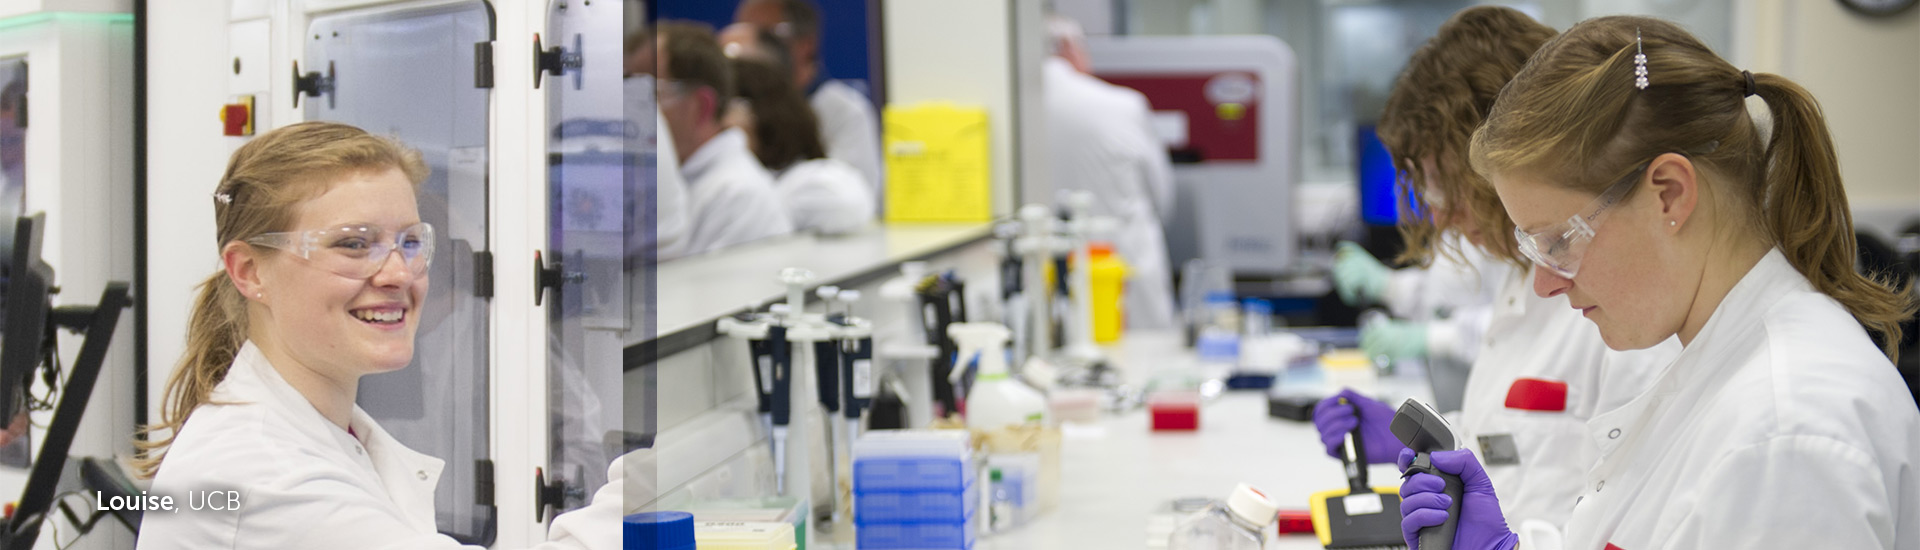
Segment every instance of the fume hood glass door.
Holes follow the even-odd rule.
[[[586,505],[593,491],[605,483],[607,466],[630,447],[622,429],[621,336],[630,324],[622,278],[626,238],[634,210],[622,176],[634,155],[625,149],[629,137],[637,134],[637,128],[623,119],[621,79],[623,3],[610,0],[556,0],[549,3],[547,25],[540,44],[552,60],[539,82],[547,101],[547,124],[549,215],[548,267],[560,269],[563,283],[550,293],[548,382],[549,428],[548,482],[560,485],[562,498],[553,511],[562,512]]]
[[[331,79],[314,94],[298,99],[307,119],[350,123],[376,134],[393,136],[421,152],[432,173],[418,193],[420,216],[436,228],[436,253],[429,272],[430,290],[421,308],[413,363],[401,371],[363,377],[357,403],[405,446],[447,462],[435,492],[438,530],[470,544],[490,545],[495,529],[492,495],[480,492],[493,484],[488,449],[489,354],[488,221],[488,89],[476,82],[475,45],[492,42],[493,22],[490,8],[483,1],[419,8],[382,8],[315,17],[306,36],[306,50],[298,71]]]

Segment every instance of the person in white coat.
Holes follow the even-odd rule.
[[[1392,361],[1418,361],[1425,367],[1434,394],[1434,405],[1442,411],[1460,411],[1467,380],[1493,316],[1493,303],[1505,287],[1517,284],[1513,280],[1524,276],[1510,260],[1489,254],[1476,243],[1481,240],[1471,220],[1450,213],[1433,222],[1412,221],[1408,224],[1430,224],[1446,228],[1441,234],[1407,239],[1409,243],[1420,243],[1409,254],[1426,256],[1428,265],[1391,269],[1354,242],[1343,242],[1337,247],[1334,274],[1336,293],[1350,306],[1385,305],[1392,317],[1365,321],[1360,328],[1360,348],[1370,357],[1385,357]],[[1440,241],[1430,246],[1424,244],[1429,237]]]
[[[791,81],[807,98],[819,122],[819,129],[827,157],[838,160],[854,168],[872,188],[876,197],[884,197],[884,172],[882,162],[879,117],[872,101],[867,95],[844,81],[829,78],[821,63],[819,52],[822,21],[817,8],[808,0],[744,0],[737,7],[735,19],[771,31],[785,42],[790,50]]]
[[[1163,217],[1171,213],[1173,190],[1172,172],[1166,150],[1149,128],[1147,100],[1139,92],[1105,82],[1087,73],[1091,67],[1076,23],[1057,15],[1048,20],[1056,53],[1044,62],[1042,76],[1052,180],[1057,190],[1085,190],[1095,195],[1094,215],[1114,217],[1119,223],[1113,245],[1129,268],[1124,297],[1126,326],[1135,329],[1166,329],[1174,326],[1175,312]]]
[[[237,150],[215,194],[217,229],[224,269],[202,283],[189,322],[188,351],[168,381],[161,424],[150,429],[151,441],[140,441],[143,474],[154,476],[151,494],[172,497],[175,508],[145,512],[136,546],[142,550],[203,549],[469,548],[435,531],[434,492],[444,462],[405,448],[354,403],[360,377],[407,367],[433,252],[433,227],[421,223],[414,196],[428,172],[418,153],[395,141],[336,123],[306,122],[265,133]],[[618,549],[624,467],[615,466],[587,509],[555,519],[544,548]],[[215,491],[221,507],[195,510],[188,504]]]
[[[783,56],[777,37],[746,23],[736,23],[720,33],[723,46],[734,58],[731,63],[736,79],[738,98],[727,120],[747,135],[749,146],[762,165],[774,172],[776,190],[797,230],[831,235],[849,233],[872,225],[877,210],[874,190],[855,168],[828,156],[821,141],[818,122],[804,98],[791,85],[786,72],[779,64]]]
[[[1454,510],[1436,475],[1414,473],[1402,484],[1403,533],[1412,541],[1420,530],[1456,518],[1455,549],[1917,549],[1920,539],[1920,415],[1890,361],[1901,335],[1898,323],[1917,309],[1911,292],[1856,273],[1853,225],[1831,138],[1813,95],[1785,77],[1739,70],[1676,24],[1647,17],[1615,16],[1583,21],[1543,47],[1503,92],[1471,143],[1471,164],[1488,179],[1515,222],[1522,249],[1535,264],[1535,293],[1568,299],[1614,349],[1642,349],[1676,336],[1684,347],[1675,361],[1650,377],[1648,390],[1590,420],[1587,434],[1601,449],[1564,530],[1522,521],[1515,532],[1497,505],[1512,488],[1490,480],[1472,450],[1437,452],[1431,460],[1440,471],[1460,476],[1465,491]],[[1765,106],[1773,122],[1764,136],[1749,117],[1749,105]]]
[[[1586,422],[1596,414],[1635,396],[1647,377],[1678,354],[1675,342],[1632,353],[1609,352],[1596,329],[1569,306],[1566,296],[1539,297],[1530,292],[1528,271],[1512,236],[1512,224],[1495,195],[1467,168],[1466,139],[1486,114],[1480,109],[1453,110],[1450,106],[1489,106],[1500,89],[1555,32],[1512,8],[1484,6],[1456,13],[1410,60],[1389,97],[1380,125],[1383,142],[1403,165],[1425,165],[1417,178],[1405,176],[1403,186],[1428,205],[1428,216],[1407,216],[1403,229],[1415,254],[1437,255],[1430,272],[1410,277],[1427,284],[1467,278],[1446,273],[1453,252],[1484,258],[1496,293],[1486,301],[1429,326],[1460,325],[1452,337],[1429,328],[1435,345],[1472,346],[1471,361],[1452,418],[1466,446],[1489,458],[1487,477],[1508,490],[1500,505],[1508,518],[1565,525],[1583,488],[1585,470],[1599,458],[1599,446],[1588,438]],[[1329,454],[1339,456],[1345,435],[1359,427],[1369,463],[1394,463],[1405,446],[1388,429],[1398,404],[1386,404],[1348,390],[1317,405],[1314,420]],[[1399,291],[1399,300],[1430,303],[1447,301],[1448,295],[1418,301],[1417,287]],[[1445,292],[1476,294],[1471,286]],[[1356,407],[1338,404],[1342,397]]]
[[[668,22],[658,26],[660,105],[680,160],[680,169],[687,183],[689,203],[693,211],[687,253],[699,254],[767,238],[791,234],[793,227],[773,187],[773,176],[761,165],[749,149],[746,136],[740,130],[726,127],[723,120],[734,91],[732,71],[710,29],[692,23]]]

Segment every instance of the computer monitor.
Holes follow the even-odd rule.
[[[34,372],[44,358],[49,337],[50,284],[53,274],[52,267],[42,260],[41,252],[45,219],[43,212],[17,218],[11,257],[5,267],[5,288],[0,293],[0,308],[4,309],[5,322],[0,340],[0,426],[23,410]]]
[[[6,323],[0,334],[0,419],[8,420],[26,411],[27,396],[34,374],[52,352],[53,330],[56,325],[85,335],[84,342],[58,391],[59,399],[21,496],[0,537],[0,550],[30,547],[55,499],[74,437],[99,374],[120,313],[131,305],[126,282],[108,282],[97,305],[71,305],[56,309],[51,307],[51,283],[55,272],[41,257],[45,215],[38,213],[18,218],[10,263],[5,266],[4,302],[0,302]]]
[[[1362,125],[1357,130],[1356,150],[1359,193],[1363,220],[1367,225],[1382,226],[1392,226],[1397,223],[1400,212],[1398,201],[1400,193],[1396,186],[1397,172],[1391,156],[1380,140],[1373,125]]]

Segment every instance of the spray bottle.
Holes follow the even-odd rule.
[[[978,322],[952,324],[947,331],[959,348],[952,378],[957,386],[968,362],[977,362],[975,382],[966,394],[966,421],[969,428],[990,430],[1031,423],[1046,424],[1047,409],[1045,397],[1029,386],[1009,376],[1006,347],[1011,333],[1006,327],[997,323]]]

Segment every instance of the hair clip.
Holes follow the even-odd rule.
[[[222,193],[216,193],[212,195],[219,203],[226,205],[230,205],[232,202],[232,198],[230,194]]]
[[[1636,28],[1636,54],[1634,57],[1636,79],[1635,80],[1635,88],[1643,90],[1647,88],[1649,84],[1647,62],[1647,58],[1644,54],[1639,28]]]

